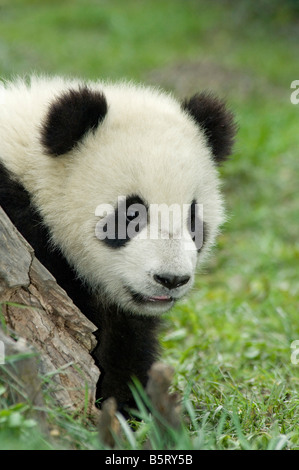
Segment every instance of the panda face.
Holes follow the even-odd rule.
[[[207,95],[199,95],[181,104],[169,96],[158,91],[129,84],[91,84],[87,86],[77,83],[54,83],[55,97],[49,107],[51,84],[31,85],[44,87],[44,106],[38,111],[34,128],[38,130],[33,149],[24,160],[11,157],[11,168],[21,178],[50,230],[53,244],[59,247],[68,261],[87,284],[102,299],[132,313],[153,315],[164,312],[191,289],[197,265],[205,258],[213,244],[223,217],[223,208],[218,179],[217,162],[230,152],[234,130],[232,116],[219,101]],[[168,215],[163,220],[161,207]],[[106,229],[108,237],[102,236]]]
[[[111,96],[110,111],[95,134],[90,134],[83,144],[73,151],[73,157],[68,163],[68,175],[67,200],[71,196],[72,207],[70,216],[75,215],[74,226],[79,224],[86,229],[76,233],[76,238],[70,233],[65,250],[76,268],[96,290],[100,286],[102,299],[104,293],[108,303],[116,301],[122,309],[139,314],[158,314],[166,311],[192,287],[197,262],[205,257],[214,239],[223,214],[216,170],[202,136],[198,134],[196,126],[181,113],[177,122],[173,116],[170,124],[164,114],[160,116],[157,109],[155,124],[147,116],[151,114],[143,108],[131,116],[124,126],[121,121],[121,115],[112,115],[113,104]],[[205,222],[205,238],[203,246],[198,246],[190,232],[195,220],[199,220],[197,227],[196,240],[201,239],[201,223]],[[65,227],[61,227],[61,243],[65,242]],[[139,121],[143,111],[145,115],[141,126]],[[185,145],[187,137],[190,145]]]
[[[183,295],[189,290],[193,283],[197,257],[197,248],[194,239],[198,236],[191,231],[193,226],[200,226],[200,220],[195,224],[195,212],[191,205],[186,205],[182,208],[179,204],[174,204],[169,207],[164,204],[148,204],[135,194],[127,197],[119,198],[117,208],[109,210],[105,204],[102,213],[100,204],[98,214],[102,215],[104,211],[107,215],[100,220],[96,227],[96,235],[110,250],[110,267],[116,267],[106,287],[106,291],[113,287],[113,296],[117,290],[122,308],[126,307],[131,312],[140,312],[150,314],[159,313],[167,310]]]
[[[102,299],[104,293],[108,302],[117,302],[122,309],[139,314],[158,314],[170,309],[174,303],[189,291],[194,281],[195,270],[199,260],[203,260],[214,240],[219,225],[223,217],[222,203],[218,188],[217,172],[203,135],[192,121],[180,109],[175,101],[174,109],[162,109],[160,100],[153,103],[153,99],[138,104],[135,99],[134,108],[129,108],[134,96],[127,96],[120,101],[112,90],[105,93],[109,109],[104,119],[95,132],[91,133],[72,152],[72,157],[64,156],[58,160],[66,160],[68,177],[64,207],[71,202],[72,206],[69,217],[74,217],[74,225],[85,229],[65,237],[66,226],[61,226],[60,244],[64,243],[65,251],[78,271],[94,289],[100,288]],[[191,227],[196,219],[205,224],[205,236],[204,245],[199,247],[192,239]],[[201,238],[201,227],[199,222],[197,228],[199,232],[196,238]],[[161,208],[165,208],[163,225],[162,211],[155,214]],[[102,229],[101,236],[97,232],[106,225],[107,234]],[[202,207],[202,215],[195,213],[195,205],[198,213]]]

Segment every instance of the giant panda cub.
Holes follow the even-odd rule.
[[[217,167],[231,152],[236,128],[232,114],[221,101],[207,93],[198,94],[181,102],[156,89],[127,83],[84,82],[59,78],[34,77],[0,85],[0,203],[12,221],[34,249],[37,257],[48,269],[83,313],[97,326],[98,345],[93,355],[101,371],[97,395],[104,399],[114,395],[120,407],[130,402],[129,381],[134,375],[145,386],[148,371],[159,352],[157,336],[162,314],[168,310],[192,288],[196,267],[208,254],[224,217]]]

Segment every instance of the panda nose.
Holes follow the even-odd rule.
[[[169,289],[174,289],[180,287],[184,285],[190,280],[190,276],[188,275],[178,276],[170,274],[164,274],[158,275],[156,274],[153,276],[155,281],[160,284]]]

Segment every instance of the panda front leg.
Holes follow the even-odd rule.
[[[161,322],[159,318],[153,317],[129,314],[119,310],[106,312],[101,317],[101,325],[97,334],[98,340],[98,344],[93,354],[101,373],[97,388],[97,399],[104,400],[112,396],[117,400],[119,410],[126,406],[134,406],[134,402],[132,396],[129,385],[132,381],[132,377],[136,377],[144,387],[148,379],[148,372],[153,362],[157,359],[159,352],[158,334],[159,328]]]

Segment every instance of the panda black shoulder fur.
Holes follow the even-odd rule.
[[[232,115],[221,101],[205,92],[181,103],[169,95],[154,89],[126,83],[113,84],[100,82],[88,83],[60,78],[32,77],[29,83],[21,80],[0,85],[0,203],[18,229],[33,247],[38,258],[49,270],[83,313],[98,326],[98,344],[94,356],[101,370],[98,397],[115,396],[120,406],[130,400],[128,383],[134,375],[145,385],[148,371],[158,354],[157,336],[161,313],[166,311],[191,288],[197,263],[202,261],[213,244],[223,217],[223,208],[216,165],[230,155],[236,129]],[[188,217],[177,219],[166,229],[151,217],[150,207],[161,204],[180,208],[189,207]],[[194,227],[199,219],[198,204],[203,206],[203,243],[198,246],[195,241]],[[112,227],[114,236],[98,237],[96,228],[101,220],[97,208],[103,204],[106,209],[102,231]],[[129,223],[138,220],[132,237],[126,231]],[[121,236],[117,221],[124,220],[125,236]],[[149,236],[153,227],[158,237]],[[140,207],[145,210],[142,221]]]

